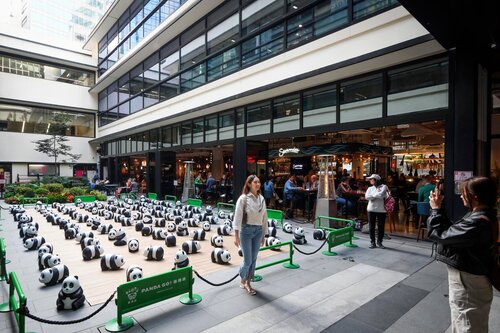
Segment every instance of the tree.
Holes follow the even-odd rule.
[[[66,135],[66,130],[68,129],[68,125],[71,121],[71,115],[66,113],[55,113],[48,125],[47,134],[50,135],[50,138],[33,141],[36,146],[34,150],[45,154],[49,157],[53,157],[56,168],[57,176],[60,176],[59,160],[60,156],[66,156],[70,158],[69,162],[75,162],[81,157],[81,154],[72,154],[71,151],[72,147],[67,144],[69,140]],[[69,161],[66,160],[61,160],[61,162],[66,163]]]

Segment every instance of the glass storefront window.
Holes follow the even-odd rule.
[[[335,87],[329,86],[307,91],[303,95],[303,127],[317,126],[327,124],[336,123],[336,119],[337,91]]]
[[[208,81],[214,80],[235,71],[239,68],[239,55],[238,48],[232,48],[208,60],[207,65],[207,71]]]
[[[244,108],[239,108],[237,109],[236,110],[236,137],[240,138],[245,136],[245,112]]]
[[[279,24],[248,40],[242,43],[242,58],[243,66],[250,65],[254,63],[259,62],[280,52],[284,49],[284,24]]]
[[[217,139],[218,120],[217,116],[213,116],[211,117],[207,117],[205,120],[205,141],[207,142],[212,141],[216,141]]]
[[[168,148],[172,146],[172,128],[170,127],[165,127],[161,129],[161,144],[160,148]]]
[[[197,87],[205,83],[205,64],[203,63],[181,74],[181,92],[188,91]]]
[[[273,132],[279,132],[291,130],[299,129],[300,125],[300,99],[299,95],[293,95],[273,100]]]
[[[192,127],[193,139],[193,144],[198,143],[202,143],[204,139],[204,121],[202,117],[201,119],[197,119],[193,121]]]
[[[220,114],[219,115],[219,139],[221,140],[234,138],[234,130],[235,120],[234,111],[232,110],[230,111],[224,112]]]
[[[382,74],[377,74],[372,76],[358,79],[342,83],[340,87],[340,119],[341,123],[377,118],[382,117]]]
[[[270,125],[271,111],[272,113],[270,102],[260,103],[256,105],[252,105],[247,107],[246,113],[246,117],[247,133],[253,135],[267,134],[270,133]]]
[[[193,143],[192,142],[192,126],[191,122],[186,122],[181,124],[181,133],[182,145],[189,144]]]

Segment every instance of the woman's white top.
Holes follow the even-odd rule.
[[[368,200],[367,211],[373,212],[386,213],[386,210],[384,204],[384,199],[386,199],[388,195],[388,189],[386,185],[383,184],[377,187],[375,186],[370,186],[367,190],[364,197]]]
[[[246,208],[247,216],[247,225],[261,225],[263,228],[263,233],[264,235],[268,234],[267,214],[267,210],[265,200],[262,195],[255,196],[250,192],[246,195],[242,195],[238,198],[235,209],[234,220],[234,230],[241,230],[242,225],[243,209]]]

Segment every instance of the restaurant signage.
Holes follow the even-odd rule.
[[[298,154],[300,151],[300,149],[295,147],[293,148],[280,148],[278,151],[278,153],[279,157],[283,157],[286,154],[293,153]]]

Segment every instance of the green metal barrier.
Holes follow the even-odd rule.
[[[267,213],[268,219],[276,219],[281,227],[283,226],[284,216],[283,211],[279,210],[267,209]]]
[[[282,263],[285,268],[294,269],[300,268],[300,265],[296,264],[293,263],[293,255],[294,251],[292,241],[287,241],[289,242],[284,242],[280,244],[273,245],[262,247],[258,251],[262,251],[270,249],[277,248],[284,246],[289,246],[289,257],[272,262],[259,266],[256,267],[255,270],[259,270],[268,267]],[[255,274],[252,280],[252,281],[256,282],[260,281],[264,278],[260,275]]]
[[[18,309],[26,307],[26,298],[21,288],[20,283],[15,272],[11,272],[9,275],[9,302],[0,304],[0,312],[9,312],[13,311],[19,328],[18,333],[25,333],[25,315],[17,313]],[[18,298],[16,300],[16,292]]]
[[[164,201],[176,203],[177,199],[175,195],[165,195],[164,197]]]
[[[317,223],[316,228],[326,230],[328,231],[327,239],[328,249],[329,250],[321,252],[325,255],[330,256],[334,256],[338,253],[331,251],[332,248],[339,245],[344,244],[344,246],[354,248],[359,246],[352,243],[352,241],[354,234],[354,221],[340,218],[324,216],[317,216]],[[329,221],[329,225],[334,226],[332,228],[321,226],[321,219],[325,219]]]
[[[2,238],[0,238],[0,281],[4,281],[7,280],[6,259],[6,249],[5,240]]]
[[[157,193],[149,192],[147,195],[147,197],[148,199],[157,200],[158,196]]]
[[[123,314],[136,310],[161,301],[180,295],[185,294],[178,299],[181,303],[190,305],[199,303],[202,299],[199,295],[193,294],[192,289],[193,282],[192,273],[192,266],[182,268],[125,283],[118,286],[116,303],[117,307],[117,318],[110,321],[106,324],[106,330],[112,332],[119,332],[124,331],[130,328],[134,325],[134,320],[130,317],[124,317]]]
[[[84,195],[80,196],[75,196],[74,201],[75,204],[79,198],[82,202],[86,203],[93,202],[96,200],[96,196],[94,195]]]
[[[37,201],[40,201],[46,205],[48,205],[48,198],[46,197],[23,197],[25,198],[21,198],[21,204],[24,208],[24,205],[31,204],[36,204]]]
[[[201,207],[202,207],[202,201],[201,199],[189,198],[188,199],[187,204],[192,206]]]
[[[217,212],[220,212],[222,210],[228,212],[234,212],[235,210],[235,206],[236,205],[227,203],[219,202],[217,204]]]

